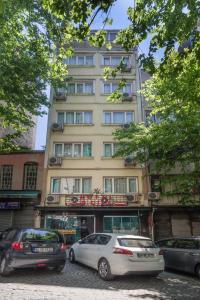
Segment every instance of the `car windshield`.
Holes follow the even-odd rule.
[[[125,238],[118,238],[119,245],[125,247],[135,247],[139,248],[137,247],[144,248],[156,248],[156,246],[151,240],[141,239]]]
[[[52,231],[44,230],[39,230],[29,229],[24,232],[22,236],[22,241],[42,241],[55,242],[59,242],[60,239],[59,236],[56,232]]]

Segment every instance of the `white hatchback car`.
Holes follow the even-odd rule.
[[[138,274],[148,274],[157,275],[164,270],[164,261],[162,253],[158,247],[148,238],[140,236],[106,233],[96,233],[88,236],[72,245],[69,252],[69,259],[71,263],[80,262],[97,270],[100,277],[105,280],[111,280],[115,275]]]

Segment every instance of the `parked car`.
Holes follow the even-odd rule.
[[[164,257],[166,267],[169,268],[178,270],[191,273],[197,275],[199,279],[200,277],[200,237],[175,237],[177,238],[172,238],[164,239],[157,241],[156,244],[162,249]]]
[[[111,280],[115,275],[138,274],[148,274],[157,275],[163,271],[164,267],[164,262],[163,257],[160,253],[160,249],[148,238],[139,236],[105,233],[95,233],[97,234],[92,234],[72,245],[69,252],[69,259],[71,263],[80,262],[97,270],[100,277],[104,280]]]
[[[64,267],[66,260],[66,246],[64,245],[62,237],[56,231],[44,229],[39,229],[27,228],[25,229],[9,229],[3,232],[3,236],[0,242],[0,274],[3,276],[9,275],[13,270],[21,268],[37,268],[48,267],[60,273]]]

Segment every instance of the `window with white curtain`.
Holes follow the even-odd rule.
[[[104,192],[107,193],[119,194],[136,193],[137,191],[137,178],[135,177],[105,177],[104,180]]]
[[[56,156],[63,157],[61,156],[68,157],[91,157],[92,155],[92,143],[55,143],[54,146],[54,152],[55,156]]]
[[[65,112],[57,112],[57,123],[62,124],[60,123],[69,124],[92,124],[92,112],[90,111],[67,111]]]
[[[104,124],[121,124],[130,123],[134,121],[134,112],[132,111],[118,111],[114,112],[104,112],[103,115],[104,120]]]
[[[91,193],[92,185],[92,178],[90,177],[78,177],[80,178],[72,177],[62,177],[60,178],[52,178],[51,181],[51,193],[68,194],[89,194]]]

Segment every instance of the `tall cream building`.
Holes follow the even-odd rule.
[[[113,158],[118,145],[114,140],[112,132],[118,128],[123,127],[128,129],[130,122],[142,122],[142,110],[141,99],[136,93],[139,87],[138,72],[136,64],[137,53],[135,49],[128,53],[114,43],[111,51],[104,48],[97,48],[89,46],[87,42],[75,45],[75,55],[68,59],[69,73],[73,80],[66,84],[66,90],[61,89],[57,91],[51,90],[52,105],[49,113],[46,155],[45,162],[46,180],[45,185],[46,193],[41,213],[43,222],[46,227],[61,229],[68,243],[72,242],[92,232],[123,232],[148,235],[148,218],[149,212],[144,172],[140,165],[136,164],[132,156],[121,158]],[[106,81],[102,78],[104,66],[116,67],[123,58],[124,64],[123,69],[115,79],[111,78]],[[107,97],[117,88],[121,78],[126,79],[126,85],[122,91],[122,97],[120,101],[113,103],[107,101]],[[116,31],[107,31],[107,37],[111,42],[115,39]]]

